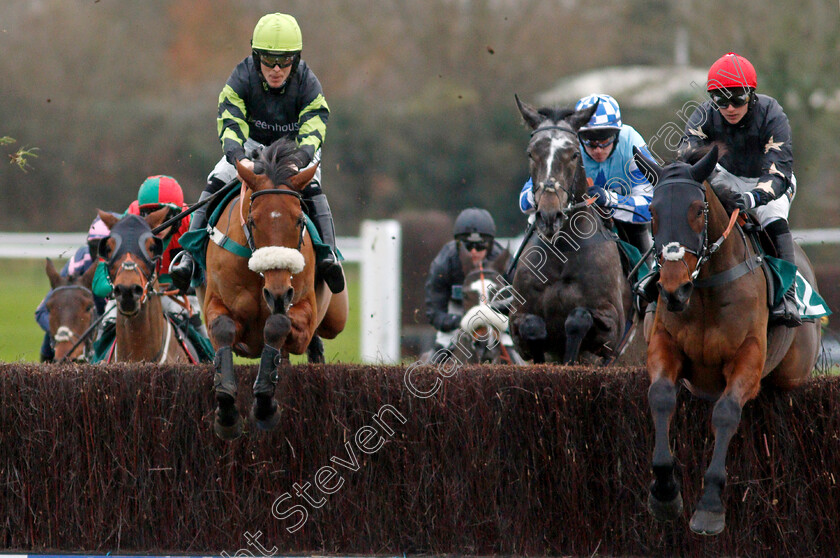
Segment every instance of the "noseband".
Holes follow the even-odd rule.
[[[77,336],[76,332],[65,326],[60,326],[55,335],[49,334],[50,346],[53,350],[58,342],[67,342],[71,341]],[[65,285],[54,288],[49,295],[51,297],[56,291],[75,289],[81,290],[90,295],[92,305],[91,318],[91,322],[95,321],[98,315],[95,303],[94,295],[90,289],[82,285]],[[93,340],[91,336],[87,336],[85,340],[85,350],[80,359],[85,360],[85,353],[90,351]]]

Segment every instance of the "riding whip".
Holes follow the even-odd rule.
[[[176,215],[168,219],[163,223],[152,229],[152,234],[157,234],[173,224],[178,222],[184,217],[194,212],[203,206],[208,204],[213,201],[222,197],[239,185],[239,178],[235,177],[223,186],[220,190],[208,197],[195,203]]]

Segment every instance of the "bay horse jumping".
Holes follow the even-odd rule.
[[[242,434],[242,419],[236,406],[237,382],[233,366],[233,353],[250,358],[260,357],[259,372],[253,388],[254,400],[250,414],[260,429],[271,430],[280,423],[279,408],[274,396],[280,364],[288,362],[289,354],[302,354],[306,351],[310,362],[324,362],[323,348],[320,338],[334,338],[343,330],[348,314],[347,292],[332,295],[323,281],[315,281],[316,257],[312,240],[307,230],[300,192],[310,183],[316,170],[315,165],[298,173],[295,142],[281,138],[262,151],[252,171],[238,163],[237,170],[243,182],[241,194],[226,204],[215,229],[227,239],[250,249],[250,257],[228,251],[215,242],[209,242],[206,254],[206,286],[203,295],[204,312],[212,343],[216,351],[214,384],[217,402],[213,431],[222,439],[233,440]]]
[[[98,211],[100,217],[110,230],[110,235],[100,241],[99,254],[106,262],[117,308],[115,345],[108,362],[190,363],[191,359],[180,342],[174,326],[164,313],[161,301],[156,267],[163,250],[163,240],[169,228],[155,236],[150,230],[163,222],[167,215],[169,208],[163,208],[144,217],[130,214],[120,218],[108,212]]]
[[[519,259],[513,281],[513,288],[525,299],[512,323],[511,334],[523,357],[538,363],[550,359],[569,363],[580,360],[605,363],[613,357],[624,335],[626,323],[632,315],[630,286],[623,276],[619,248],[593,206],[594,198],[586,198],[587,182],[576,131],[591,118],[598,105],[577,111],[566,109],[536,108],[516,98],[518,109],[532,132],[527,150],[536,208],[536,232],[528,242]]]
[[[718,159],[717,145],[694,164],[678,161],[663,168],[635,152],[636,161],[655,189],[651,209],[656,256],[661,266],[658,302],[649,335],[647,367],[651,383],[648,396],[655,429],[655,445],[652,462],[654,480],[649,490],[648,509],[659,520],[674,520],[682,513],[683,503],[669,442],[669,428],[676,404],[678,381],[682,381],[693,394],[716,401],[712,411],[711,422],[715,440],[711,461],[704,477],[704,490],[689,524],[692,532],[714,536],[725,528],[725,512],[721,496],[726,482],[726,461],[728,446],[740,422],[743,405],[757,396],[762,384],[786,390],[802,385],[812,372],[820,350],[820,325],[812,322],[793,329],[782,326],[768,328],[768,306],[765,276],[760,259],[736,221],[738,212],[733,192],[715,191],[706,181]],[[804,252],[796,245],[796,262],[800,273],[816,288],[814,273]],[[686,161],[698,154],[684,154]]]
[[[91,265],[83,275],[62,277],[52,264],[51,259],[46,259],[46,273],[49,279],[51,290],[45,303],[49,313],[49,330],[50,340],[54,350],[54,358],[56,362],[64,360],[86,360],[92,350],[93,336],[89,335],[83,343],[78,343],[80,336],[86,332],[93,321],[96,314],[94,298],[91,288],[96,265]],[[75,344],[76,348],[69,352]]]

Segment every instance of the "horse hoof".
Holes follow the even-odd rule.
[[[217,399],[218,405],[215,412],[214,429],[215,434],[221,439],[228,441],[237,439],[241,435],[243,430],[242,419],[236,407],[234,398],[226,394],[218,394]]]
[[[649,493],[648,502],[648,509],[652,516],[657,520],[663,522],[676,520],[682,512],[683,508],[683,501],[680,491],[676,495],[671,501],[664,502],[656,498],[653,494]]]
[[[696,534],[711,536],[719,534],[724,530],[725,524],[725,512],[713,512],[700,510],[696,510],[691,518],[689,526],[692,532]]]
[[[231,441],[240,437],[243,431],[243,422],[240,415],[236,412],[236,417],[232,425],[223,425],[220,421],[218,410],[214,421],[214,433],[221,439],[227,441]]]
[[[270,399],[268,404],[259,402],[260,397],[256,397],[251,410],[251,417],[255,422],[259,429],[265,431],[270,431],[274,429],[280,424],[281,414],[277,401],[273,398]]]

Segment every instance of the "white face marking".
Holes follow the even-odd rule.
[[[549,149],[549,154],[546,161],[546,178],[550,178],[554,157],[557,152],[566,148],[573,146],[572,141],[565,135],[563,136],[551,138]]]
[[[282,217],[282,214],[278,211],[272,211],[270,215],[271,218],[274,219],[278,219]]]

